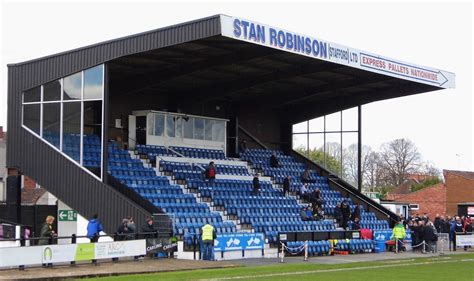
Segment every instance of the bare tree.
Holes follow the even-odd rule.
[[[346,180],[355,186],[357,186],[358,182],[358,144],[352,144],[344,149],[343,160],[344,175]],[[369,169],[370,156],[373,152],[370,146],[364,145],[362,146],[361,161],[361,172],[363,179],[363,187],[365,186],[364,179]]]
[[[386,174],[386,180],[389,185],[396,186],[400,185],[407,179],[408,175],[414,173],[418,170],[420,163],[420,154],[412,141],[405,139],[397,139],[390,142],[383,144],[380,152],[381,164]]]

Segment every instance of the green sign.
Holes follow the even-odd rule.
[[[58,210],[58,215],[59,221],[77,221],[77,212],[73,210]]]

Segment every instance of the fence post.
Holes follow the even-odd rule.
[[[72,234],[71,239],[71,244],[75,244],[77,243],[77,239],[76,234]],[[76,264],[76,262],[75,261],[71,261],[70,264],[70,266],[75,266]]]
[[[305,250],[304,255],[304,261],[308,261],[308,241],[305,241],[304,248],[304,252]]]
[[[281,258],[280,262],[283,263],[284,261],[285,252],[284,249],[285,245],[284,244],[280,242],[281,244]]]

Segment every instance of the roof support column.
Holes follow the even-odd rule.
[[[362,189],[362,164],[361,160],[362,156],[362,108],[360,104],[358,107],[358,157],[357,155],[358,163],[358,189],[361,193]]]

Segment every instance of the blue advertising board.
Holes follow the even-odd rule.
[[[214,251],[221,251],[219,252],[242,250],[249,250],[264,249],[264,237],[263,233],[237,233],[235,234],[222,234],[218,235],[214,243]]]

